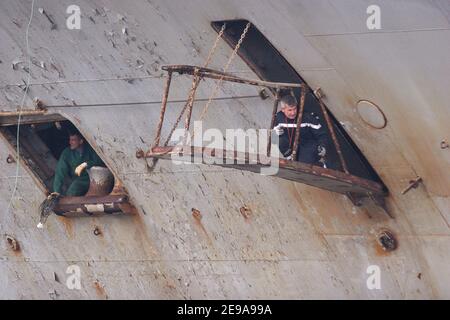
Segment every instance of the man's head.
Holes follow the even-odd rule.
[[[281,101],[281,110],[288,119],[295,119],[295,118],[297,114],[297,101],[295,97],[290,95],[286,95],[281,98],[280,103]]]
[[[71,131],[73,132],[69,132],[69,145],[71,150],[75,150],[79,148],[83,145],[84,141],[84,140],[80,133],[75,131]]]

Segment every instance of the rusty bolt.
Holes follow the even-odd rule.
[[[266,90],[265,89],[261,89],[258,93],[260,97],[262,100],[266,100],[269,96]]]
[[[136,152],[136,158],[137,158],[139,159],[144,157],[145,155],[143,150],[142,149],[138,149]]]
[[[20,246],[17,240],[13,237],[9,235],[6,235],[6,239],[8,244],[13,251],[18,251],[20,250]]]
[[[246,206],[244,206],[240,208],[240,212],[243,217],[247,220],[251,215],[251,210]]]
[[[401,194],[403,195],[409,191],[414,188],[414,189],[418,187],[419,183],[423,182],[421,177],[417,177],[416,179],[412,180],[409,181],[409,185],[403,190]]]
[[[441,149],[446,149],[450,148],[450,147],[449,143],[445,140],[442,140],[440,144]]]
[[[16,161],[12,155],[10,153],[6,159],[6,162],[9,164],[15,163]]]
[[[387,230],[382,230],[377,236],[377,241],[384,251],[388,251],[389,252],[395,250],[397,247],[397,241],[394,236],[391,232]]]
[[[191,209],[192,213],[192,216],[197,220],[201,220],[202,216],[199,210],[194,208]]]
[[[102,234],[102,233],[99,227],[97,226],[96,225],[93,232],[95,236],[98,236]]]
[[[39,98],[35,97],[33,100],[33,102],[35,109],[40,110],[45,110],[44,104],[43,103]]]

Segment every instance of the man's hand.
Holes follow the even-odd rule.
[[[282,155],[284,156],[286,160],[293,160],[293,156],[292,151],[293,150],[289,149]]]
[[[78,176],[80,176],[83,170],[87,167],[87,163],[85,162],[83,163],[78,166],[77,167],[75,170],[75,174]]]
[[[281,125],[277,125],[279,126],[275,126],[273,129],[278,136],[282,135],[284,132],[284,130]]]
[[[320,158],[324,158],[326,154],[326,150],[325,147],[319,145],[318,148],[318,155]]]

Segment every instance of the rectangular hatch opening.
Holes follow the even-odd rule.
[[[24,117],[19,126],[17,125],[18,113],[12,113],[5,116],[0,116],[0,135],[10,148],[13,159],[17,159],[17,140],[19,141],[20,163],[27,171],[45,195],[52,193],[55,187],[55,176],[59,160],[64,153],[66,160],[68,155],[74,154],[79,155],[69,148],[69,136],[82,140],[83,150],[89,150],[89,154],[98,160],[90,163],[94,167],[83,170],[82,179],[78,179],[79,184],[73,182],[79,177],[68,167],[57,172],[68,172],[63,175],[62,184],[60,191],[63,196],[53,211],[58,215],[71,216],[97,215],[135,212],[134,208],[130,203],[125,190],[115,174],[111,170],[96,149],[69,120],[59,115],[28,114]],[[91,175],[101,177],[101,183],[94,183]],[[16,138],[19,131],[19,139]],[[73,137],[74,132],[77,136]]]

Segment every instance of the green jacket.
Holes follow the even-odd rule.
[[[87,170],[93,166],[106,166],[101,159],[96,153],[89,145],[85,145],[82,154],[76,150],[72,150],[68,147],[63,151],[58,162],[56,167],[54,180],[53,185],[54,192],[62,193],[62,186],[63,186],[65,177],[68,176],[72,179],[75,178],[79,179],[84,180],[89,184],[89,177],[87,171],[84,169],[79,178],[75,174],[75,170],[77,166],[85,162],[87,163]]]

